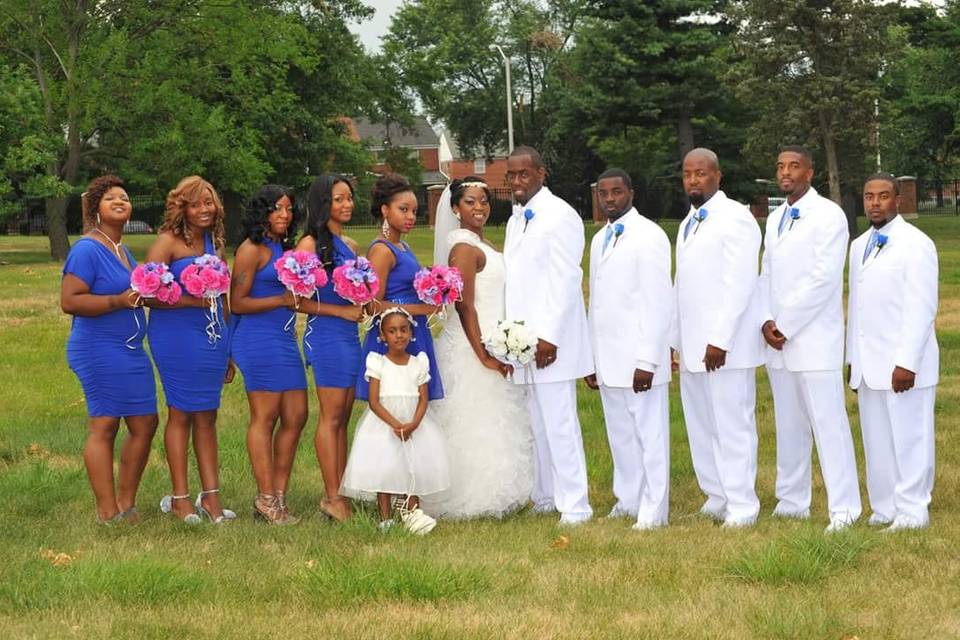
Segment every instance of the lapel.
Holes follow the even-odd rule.
[[[700,231],[704,231],[703,227],[710,224],[715,217],[720,214],[723,207],[723,202],[725,195],[722,190],[718,190],[711,198],[700,207],[696,208],[692,206],[680,229],[681,244],[685,248],[693,243]],[[686,238],[683,238],[684,232],[689,219],[697,213],[701,209],[707,209],[707,216],[702,222],[698,223],[694,221]]]
[[[780,223],[783,216],[788,216],[790,208],[797,208],[799,211],[800,218],[794,222],[794,227],[803,223],[805,218],[809,216],[811,210],[806,205],[810,203],[813,199],[808,197],[817,194],[816,190],[810,185],[807,192],[791,206],[788,202],[784,202],[783,209],[778,217],[776,218],[777,226],[773,231],[774,235],[774,244],[778,244],[789,236],[793,230],[790,228],[791,222],[789,219],[784,222],[783,233],[778,233]]]
[[[542,186],[540,190],[524,205],[516,205],[512,218],[515,219],[514,232],[515,240],[511,243],[512,247],[512,251],[517,251],[522,245],[524,241],[531,233],[533,229],[533,225],[537,224],[539,216],[548,215],[546,204],[550,194],[549,190],[546,186]],[[531,209],[534,213],[534,217],[528,222],[524,217],[524,213],[527,209]]]
[[[887,245],[878,252],[877,247],[874,247],[861,267],[861,270],[865,270],[889,253],[890,249],[889,245],[895,241],[894,235],[902,220],[899,214],[877,231],[887,237]],[[869,243],[869,233],[866,242]]]
[[[623,224],[623,232],[619,238],[615,234],[611,237],[609,245],[605,251],[603,251],[603,239],[606,233],[606,226],[599,232],[602,234],[600,243],[601,255],[601,264],[606,262],[624,242],[626,234],[636,231],[635,219],[639,217],[639,215],[635,208],[632,208],[613,224]]]

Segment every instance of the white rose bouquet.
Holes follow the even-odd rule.
[[[525,366],[531,362],[534,356],[538,340],[531,330],[522,321],[500,320],[496,326],[483,340],[484,345],[489,353],[502,362]]]

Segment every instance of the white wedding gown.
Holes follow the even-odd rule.
[[[497,372],[482,366],[468,341],[457,312],[452,307],[447,310],[446,324],[435,342],[435,353],[444,388],[444,398],[431,403],[431,412],[446,436],[450,481],[450,489],[421,498],[423,509],[432,516],[455,519],[482,517],[501,517],[524,506],[529,500],[533,480],[532,435],[522,388],[506,380]],[[455,230],[449,236],[449,246],[464,242],[480,248],[486,256],[485,268],[475,276],[475,304],[482,336],[504,316],[504,257],[469,230]]]

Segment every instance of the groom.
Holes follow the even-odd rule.
[[[590,519],[593,513],[589,503],[585,457],[576,403],[576,380],[594,371],[582,291],[583,223],[575,211],[543,185],[546,171],[540,154],[532,147],[519,146],[508,157],[507,179],[517,204],[507,225],[504,252],[506,267],[505,318],[524,322],[539,338],[533,366],[515,371],[514,382],[527,385],[527,400],[534,440],[534,485],[532,497],[535,512],[560,511],[560,525],[577,525]]]

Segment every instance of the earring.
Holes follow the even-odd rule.
[[[462,221],[461,214],[456,212],[454,214],[456,219],[459,221]]]
[[[99,212],[97,212],[96,217],[96,225],[100,226],[101,221]]]
[[[385,218],[384,220],[381,227],[381,232],[384,237],[388,237],[389,235],[390,226],[387,220]]]

